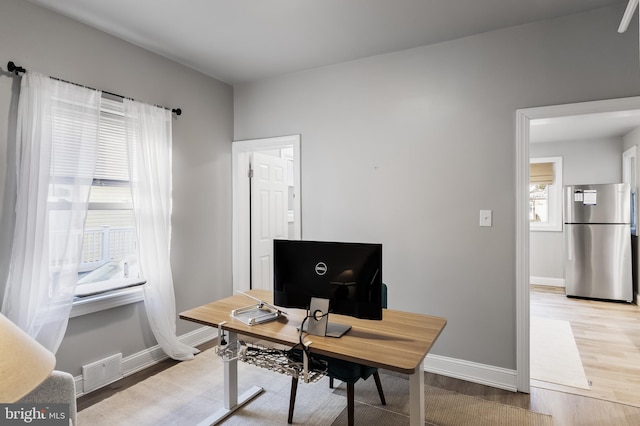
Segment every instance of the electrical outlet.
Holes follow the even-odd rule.
[[[492,225],[492,210],[480,210],[480,224],[478,224],[482,227],[491,227]]]

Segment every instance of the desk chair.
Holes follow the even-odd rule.
[[[354,426],[354,385],[360,379],[366,380],[373,375],[382,405],[386,405],[386,401],[384,395],[380,379],[379,373],[377,368],[330,357],[314,355],[317,358],[327,362],[327,374],[330,379],[330,388],[334,387],[334,379],[337,379],[347,384],[348,416],[348,426]],[[291,424],[293,419],[293,414],[298,383],[298,377],[292,377],[292,383],[291,387],[288,423]],[[382,304],[383,308],[387,308],[387,286],[383,282],[382,287]]]

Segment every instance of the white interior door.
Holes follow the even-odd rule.
[[[287,160],[279,157],[268,155],[255,151],[252,156],[251,201],[251,264],[252,288],[271,289],[273,284],[273,239],[278,238],[284,239],[288,238],[288,199]]]
[[[246,291],[251,288],[251,245],[251,205],[249,169],[254,151],[264,153],[268,150],[292,151],[288,158],[290,171],[289,182],[292,192],[289,196],[289,210],[288,239],[300,239],[302,235],[301,222],[301,135],[290,135],[277,137],[236,141],[232,144],[232,178],[233,218],[232,241],[233,284],[233,290]]]

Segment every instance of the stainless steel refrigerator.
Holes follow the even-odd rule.
[[[596,185],[584,185],[564,186],[564,258],[566,295],[571,296],[632,302],[633,298],[631,255],[631,238],[630,219],[631,215],[630,188],[629,184],[600,184]]]

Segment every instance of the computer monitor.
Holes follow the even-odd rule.
[[[382,320],[382,245],[370,243],[329,242],[321,241],[286,240],[275,239],[273,257],[274,263],[274,305],[283,307],[309,309],[312,298],[329,299],[329,312],[367,319]],[[337,325],[329,323],[327,327],[327,335],[341,334],[341,330],[332,330]]]

